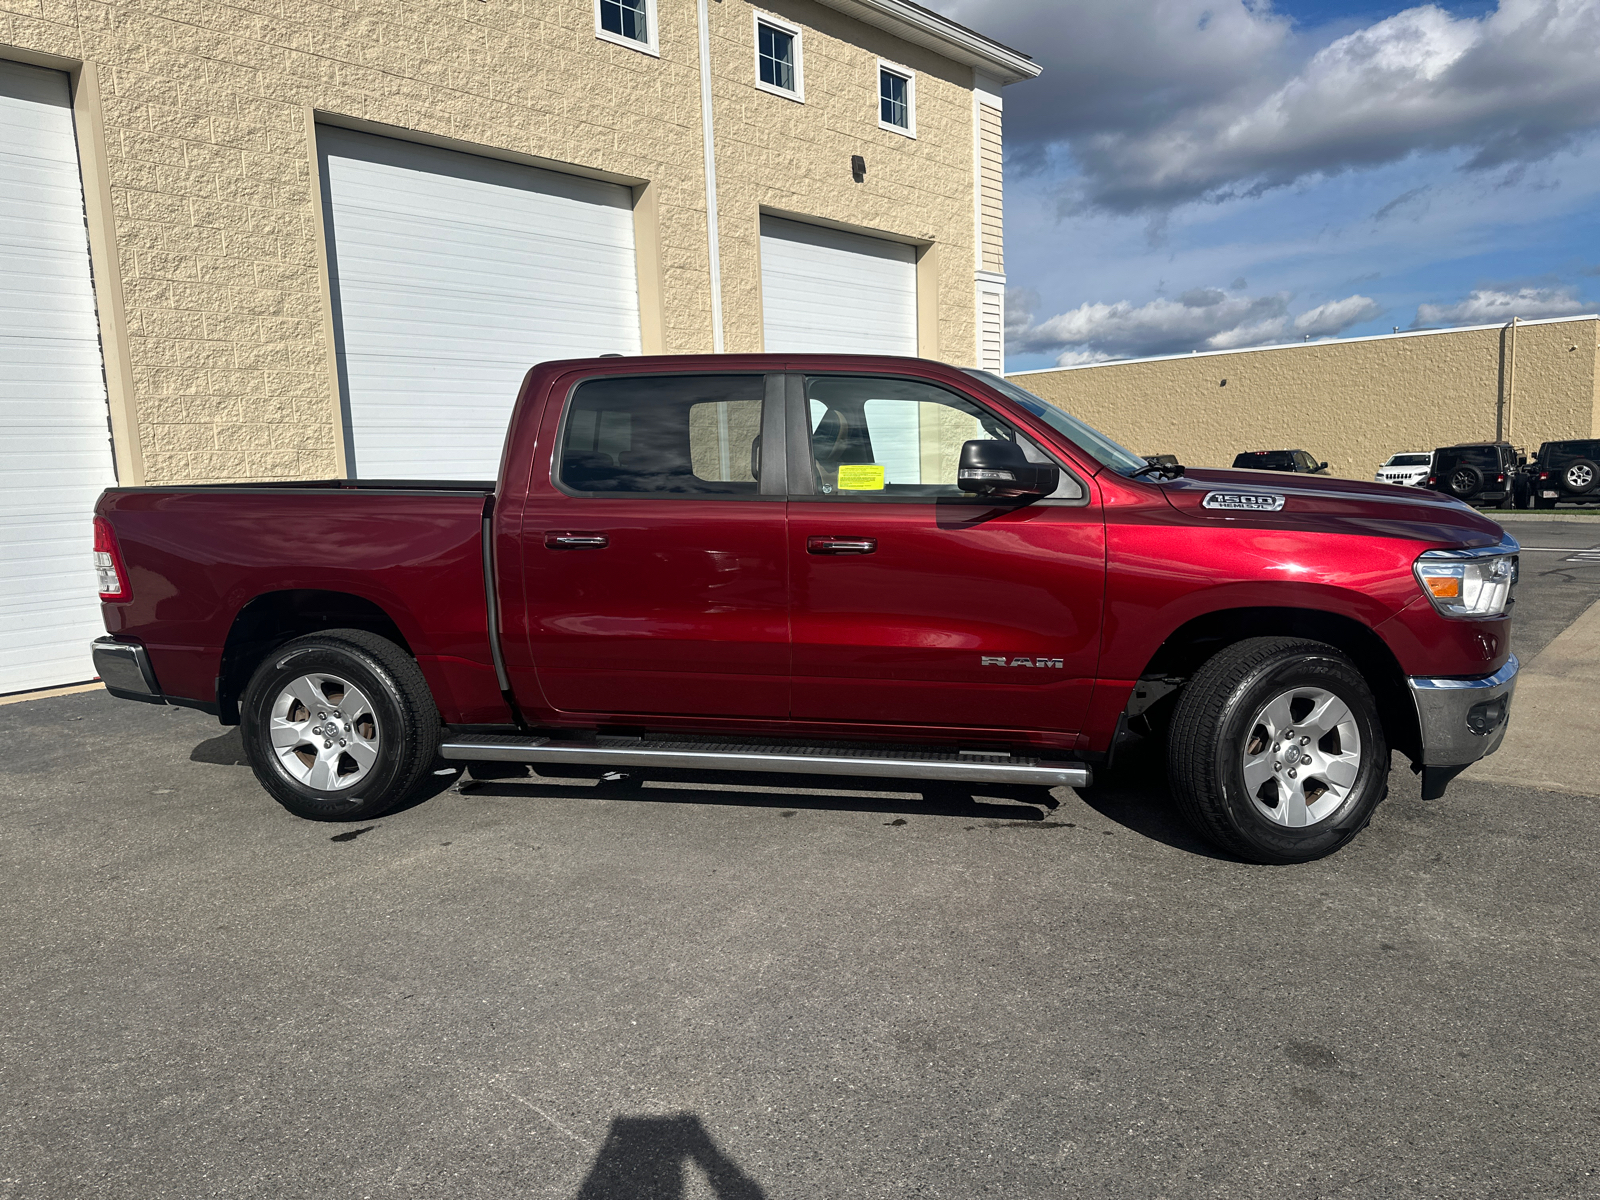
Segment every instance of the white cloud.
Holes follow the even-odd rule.
[[[1025,296],[1012,295],[1007,306],[1012,319],[1006,344],[1010,353],[1057,353],[1056,364],[1064,366],[1113,359],[1183,353],[1193,350],[1220,350],[1331,336],[1378,315],[1381,306],[1367,296],[1353,295],[1289,317],[1289,296],[1278,294],[1254,297],[1205,288],[1188,291],[1176,299],[1160,298],[1138,306],[1129,301],[1086,304],[1036,323],[1027,316]]]
[[[1352,295],[1343,299],[1329,302],[1299,314],[1293,321],[1293,332],[1315,339],[1334,336],[1355,325],[1373,319],[1381,313],[1382,307],[1373,299],[1360,295]]]
[[[1472,169],[1513,168],[1546,158],[1600,128],[1600,0],[1506,0],[1484,17],[1457,17],[1431,4],[1414,7],[1315,48],[1267,5],[1219,0],[945,0],[944,10],[1041,58],[1046,74],[1008,94],[1008,135],[1024,161],[1051,145],[1068,146],[1078,173],[1068,189],[1069,204],[1116,212],[1159,212],[1195,199],[1255,193],[1302,179],[1394,162],[1418,152],[1453,151]]]
[[[1487,289],[1474,290],[1463,300],[1453,305],[1419,304],[1414,327],[1507,323],[1514,317],[1525,319],[1571,315],[1589,309],[1570,287],[1523,288],[1514,291]]]

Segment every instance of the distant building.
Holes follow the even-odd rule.
[[[1509,325],[1478,326],[1103,363],[1014,373],[1008,377],[1142,454],[1171,453],[1190,466],[1230,467],[1237,452],[1262,449],[1304,449],[1330,464],[1329,474],[1370,479],[1378,465],[1394,453],[1503,437],[1531,453],[1545,440],[1600,437],[1600,379],[1596,367],[1600,317],[1588,315],[1518,323],[1514,335]]]

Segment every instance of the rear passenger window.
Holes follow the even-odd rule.
[[[586,381],[572,396],[563,428],[557,481],[566,488],[577,492],[695,496],[755,496],[758,491],[759,451],[765,381],[763,376],[710,375],[706,376],[617,377]]]

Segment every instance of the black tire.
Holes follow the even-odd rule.
[[[1573,495],[1584,495],[1592,491],[1600,480],[1600,467],[1590,460],[1580,459],[1567,464],[1561,471],[1560,479],[1564,488]]]
[[[1465,499],[1477,493],[1483,486],[1484,476],[1477,468],[1463,464],[1454,468],[1446,479],[1446,490],[1457,498]]]
[[[1170,786],[1182,812],[1206,841],[1240,858],[1263,864],[1301,863],[1323,857],[1345,845],[1367,824],[1375,807],[1388,794],[1389,752],[1373,695],[1356,666],[1333,646],[1297,638],[1265,637],[1244,640],[1220,651],[1200,668],[1180,696],[1169,732],[1168,759]],[[1258,726],[1253,724],[1268,703],[1300,687],[1330,692],[1345,704],[1361,743],[1354,779],[1341,798],[1334,788],[1320,794],[1327,809],[1305,826],[1294,829],[1272,819],[1247,791],[1244,761]]]
[[[279,647],[259,665],[246,688],[241,705],[241,733],[247,759],[261,785],[290,812],[312,821],[358,821],[372,819],[439,785],[432,775],[440,739],[440,717],[427,684],[415,661],[391,641],[361,630],[335,629],[296,639]],[[320,673],[347,682],[365,696],[372,721],[372,759],[366,768],[358,764],[348,773],[364,772],[355,783],[322,789],[291,773],[287,757],[295,755],[316,779],[315,767],[305,766],[306,755],[316,755],[315,737],[306,738],[300,748],[285,747],[282,757],[272,743],[273,711],[281,698],[292,705],[288,689],[298,680]],[[321,729],[334,728],[317,711],[358,719],[363,715],[334,708],[346,694],[324,686],[327,709],[307,712],[303,722],[297,714],[305,705],[290,708],[285,720]],[[355,758],[343,757],[331,768],[335,774]],[[354,745],[357,734],[346,734]]]

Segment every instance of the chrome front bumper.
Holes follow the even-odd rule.
[[[1507,727],[1519,663],[1513,654],[1502,668],[1490,676],[1473,679],[1411,677],[1408,681],[1417,712],[1421,737],[1420,765],[1424,778],[1424,798],[1437,798],[1451,778],[1466,767],[1499,749]]]
[[[95,670],[109,692],[116,697],[157,704],[167,704],[166,700],[158,684],[144,647],[135,643],[120,642],[110,637],[102,637],[92,642],[92,655]]]

